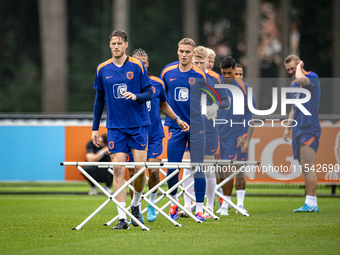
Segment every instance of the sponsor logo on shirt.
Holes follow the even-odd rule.
[[[151,101],[147,101],[146,103],[148,111],[149,113],[151,110]]]
[[[125,98],[124,93],[124,91],[127,91],[127,85],[125,84],[116,84],[112,86],[114,87],[113,88],[114,98],[116,99],[120,99]]]
[[[176,80],[176,78],[170,78],[170,81],[172,81]]]
[[[189,96],[189,92],[188,88],[184,87],[176,87],[175,90],[175,94],[174,96],[176,101],[188,101]]]

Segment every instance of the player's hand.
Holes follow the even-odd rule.
[[[181,132],[185,132],[189,131],[190,128],[188,124],[184,121],[183,121],[179,118],[177,118],[176,122],[178,126],[182,129]]]
[[[297,65],[301,68],[305,67],[304,66],[304,62],[302,60],[298,60],[300,61],[297,61]]]
[[[126,97],[126,100],[130,99],[134,101],[136,100],[136,95],[130,92],[128,92],[124,91],[123,96]]]
[[[244,153],[248,152],[249,148],[249,142],[247,139],[241,149],[241,153]]]
[[[284,141],[288,142],[288,140],[289,130],[287,129],[286,128],[283,134],[283,137]]]
[[[97,131],[92,131],[92,140],[93,144],[97,147],[100,147],[101,146],[99,132]]]
[[[240,137],[238,137],[237,142],[236,148],[237,147],[238,148],[242,148],[244,146],[245,140],[244,138]]]

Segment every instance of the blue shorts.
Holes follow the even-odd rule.
[[[133,148],[137,150],[147,150],[148,144],[147,137],[148,139],[148,133],[147,126],[141,126],[143,127],[131,128],[123,128],[119,129],[115,128],[111,129],[108,129],[108,147],[110,153],[120,153],[118,152],[127,153],[130,151],[130,148]]]
[[[163,148],[162,139],[164,139],[160,137],[148,141],[148,146],[147,159],[152,158],[157,158],[161,160],[162,160],[162,156]],[[126,158],[126,162],[133,162],[133,156],[131,150],[127,153]]]
[[[310,146],[314,149],[315,153],[317,152],[319,144],[319,137],[315,135],[311,134],[302,134],[292,140],[292,144],[293,150],[294,159],[300,159],[300,149],[302,145],[306,145]]]
[[[215,132],[209,132],[207,133],[206,134],[206,144],[205,155],[215,155],[216,152],[218,147],[218,134]]]
[[[236,149],[237,143],[237,138],[233,138],[221,139],[220,137],[220,151],[221,159],[224,160],[233,160],[237,155],[237,147]]]
[[[181,132],[181,129],[169,127],[168,136],[167,155],[168,153],[168,162],[181,162],[183,157],[184,152],[187,146],[188,141],[188,146],[190,153],[191,162],[203,162],[204,158],[205,146],[205,130],[191,130],[187,132]]]
[[[248,152],[244,153],[241,153],[241,149],[243,148],[237,148],[237,159],[235,160],[240,161],[247,161],[248,159]]]
[[[148,146],[147,159],[152,158],[157,158],[161,160],[162,160],[163,144],[163,138],[161,137],[157,137],[159,138],[152,139],[148,141]]]

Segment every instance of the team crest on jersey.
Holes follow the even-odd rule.
[[[130,80],[133,79],[133,72],[130,71],[126,73],[127,80],[128,79]]]
[[[154,86],[152,86],[153,92],[154,93],[156,93],[156,90]]]
[[[191,85],[195,84],[196,80],[194,77],[190,77],[189,80],[189,84]]]
[[[111,151],[114,147],[114,143],[115,142],[111,141],[109,143],[109,148]]]

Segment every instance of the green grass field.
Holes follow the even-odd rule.
[[[191,219],[178,219],[184,227],[175,227],[168,221],[160,215],[155,222],[144,224],[153,230],[144,232],[138,227],[132,227],[128,230],[113,231],[111,226],[102,226],[116,215],[116,207],[111,201],[107,206],[79,231],[71,230],[78,225],[107,199],[103,196],[69,195],[0,195],[0,254],[171,254],[317,254],[340,254],[340,198],[318,197],[320,213],[292,213],[293,209],[300,207],[304,201],[304,197],[278,197],[252,196],[246,197],[245,205],[251,216],[245,217],[238,214],[232,209],[229,216],[223,216],[219,221],[211,219],[201,224],[196,223]]]

